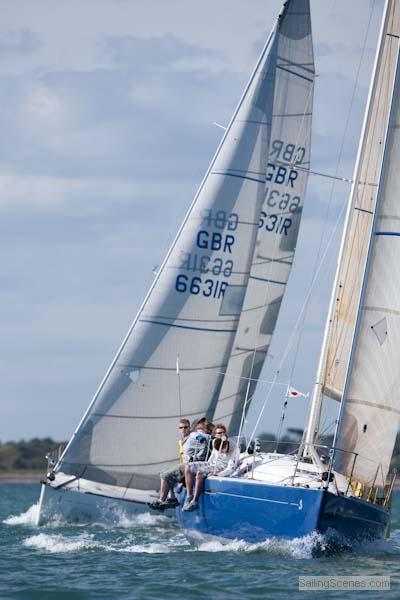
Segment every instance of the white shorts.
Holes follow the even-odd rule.
[[[194,462],[189,464],[189,468],[192,473],[195,474],[200,473],[206,476],[207,475],[215,472],[215,467],[212,465],[208,463],[204,462]]]

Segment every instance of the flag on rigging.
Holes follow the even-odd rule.
[[[297,397],[301,396],[306,398],[310,395],[308,394],[309,393],[305,394],[294,388],[290,386],[288,388],[288,394],[286,394],[290,397]]]

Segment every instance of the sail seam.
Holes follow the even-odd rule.
[[[210,174],[213,175],[222,175],[227,176],[240,178],[252,181],[257,183],[261,183],[263,184],[265,183],[265,179],[262,180],[247,176],[236,174],[235,173],[223,172],[211,171]]]
[[[300,74],[295,72],[280,65],[276,65],[278,66],[276,68],[303,79],[313,83],[313,79]]]
[[[315,68],[311,69],[305,66],[307,64],[314,64],[312,63],[298,63],[290,60],[282,56],[277,55],[278,60],[284,61],[285,64],[297,67],[302,69],[306,71],[311,74],[315,75]]]
[[[379,232],[375,232],[374,235],[379,236],[391,236],[400,237],[400,232],[394,232],[383,231]]]
[[[399,310],[391,309],[383,307],[368,306],[364,306],[363,309],[365,311],[372,311],[383,312],[389,314],[400,316],[400,312]]]
[[[264,171],[248,169],[230,168],[228,170],[227,168],[226,172],[234,173],[238,173],[240,174],[244,173],[248,175],[257,175],[262,177],[266,176],[265,175]],[[217,173],[219,172],[217,169],[213,172]],[[223,174],[225,171],[221,171]],[[264,179],[263,182],[264,184]]]
[[[173,419],[178,419],[182,417],[188,418],[189,417],[197,417],[203,414],[204,410],[199,412],[189,413],[185,414],[167,415],[145,416],[129,415],[122,415],[106,413],[93,412],[92,415],[93,416],[104,418],[125,419],[132,420],[136,419],[138,420]]]
[[[271,116],[274,118],[278,118],[295,117],[301,117],[303,118],[307,116],[312,116],[312,113],[310,112],[305,112],[303,113],[286,113],[278,114],[280,113],[275,113]]]
[[[132,365],[121,365],[122,368],[127,369],[149,370],[162,371],[168,371],[176,373],[176,367],[171,368],[167,367],[146,366]],[[183,369],[181,365],[179,368],[181,372],[192,372],[210,370],[226,368],[227,363],[225,363],[220,365],[208,366],[193,368],[184,368]]]
[[[345,402],[350,403],[358,404],[371,407],[390,412],[400,415],[400,410],[391,407],[383,404],[378,403],[374,403],[369,401],[358,399],[354,399],[348,398]]]
[[[235,123],[249,123],[262,125],[271,126],[271,122],[267,121],[260,121],[252,119],[237,119],[236,118]]]
[[[249,279],[251,279],[264,282],[272,283],[282,285],[286,285],[286,282],[276,280],[265,278],[264,278],[251,275],[250,274]],[[270,304],[272,303],[267,303]]]
[[[147,315],[146,318],[156,320],[160,319],[178,321],[184,321],[187,323],[194,323],[198,322],[203,323],[215,323],[228,324],[233,323],[238,321],[239,317],[234,317],[227,319],[222,320],[212,319],[200,319],[186,318],[172,317],[160,315]]]
[[[169,327],[179,328],[192,330],[197,331],[215,332],[220,333],[234,333],[238,329],[225,329],[207,328],[203,328],[190,326],[167,323],[159,321],[143,319],[139,319],[139,322],[149,323]]]

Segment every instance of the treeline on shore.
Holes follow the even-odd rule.
[[[0,443],[0,473],[8,473],[18,471],[44,471],[47,465],[46,454],[54,452],[61,446],[65,445],[65,442],[57,442],[49,438],[34,438],[28,441],[22,440],[17,442],[11,441],[4,443]],[[289,453],[296,451],[302,436],[302,429],[290,428],[278,439],[276,435],[269,433],[260,433],[258,438],[261,451]],[[400,472],[400,431],[396,440],[391,466]],[[318,441],[321,445],[325,445],[329,447],[332,443],[332,435]]]
[[[0,443],[0,474],[18,471],[44,471],[47,466],[46,454],[53,452],[63,444],[63,442],[56,442],[51,438],[34,438],[28,441],[22,440],[17,442],[11,441],[4,443]]]

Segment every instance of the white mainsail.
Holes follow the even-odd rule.
[[[323,347],[314,392],[306,441],[312,444],[318,431],[323,395],[335,400],[341,401],[356,322],[375,209],[378,195],[378,187],[382,166],[385,140],[390,111],[390,98],[394,84],[397,49],[397,43],[395,35],[399,32],[400,12],[397,2],[390,2],[386,8],[383,20],[380,39],[364,124],[349,202],[345,228],[337,271],[327,323]]]
[[[295,145],[296,139],[275,123],[274,109],[284,110],[286,100],[292,111],[289,80],[280,78],[280,70],[304,74],[302,67],[288,62],[278,64],[277,38],[286,37],[286,44],[292,48],[286,55],[295,57],[297,47],[304,48],[304,36],[297,34],[291,21],[309,19],[308,0],[289,0],[281,13],[194,201],[149,293],[91,404],[57,467],[62,472],[101,483],[144,490],[157,488],[159,471],[176,462],[176,428],[179,417],[197,418],[214,411],[232,349],[251,270],[265,188],[267,158],[272,134]],[[290,161],[283,156],[284,166],[276,164],[276,173],[290,184],[296,177],[295,161],[307,165],[309,145],[307,151],[298,150],[293,157],[294,168],[289,167]],[[285,210],[293,214],[292,227],[297,230],[297,213],[288,205]],[[291,256],[294,240],[288,236],[291,242],[280,250]],[[281,233],[290,226],[279,213]],[[301,134],[300,145],[309,138]],[[283,87],[276,92],[277,81]],[[284,37],[284,31],[293,33]]]
[[[229,428],[231,433],[237,433],[246,400],[246,410],[253,394],[270,345],[293,262],[308,176],[310,158],[311,126],[315,70],[314,63],[309,0],[302,0],[287,5],[284,20],[276,34],[270,57],[276,66],[271,128],[269,134],[269,150],[266,167],[266,186],[255,250],[252,261],[250,276],[237,330],[216,410],[212,416],[215,421],[223,421]]]
[[[371,485],[375,480],[382,486],[386,480],[400,419],[400,398],[398,394],[400,382],[399,356],[400,340],[400,183],[399,179],[400,155],[400,83],[399,63],[400,7],[396,0],[389,0],[384,30],[385,44],[389,47],[386,64],[382,67],[392,74],[385,82],[380,105],[390,107],[389,121],[381,141],[384,148],[383,164],[381,169],[371,235],[360,303],[349,368],[347,372],[340,417],[335,446],[341,450],[336,453],[335,468],[344,474],[362,483]]]

